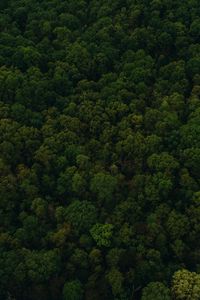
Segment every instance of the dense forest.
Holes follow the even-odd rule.
[[[191,300],[200,300],[200,84],[200,0],[0,0],[0,300],[168,300],[172,299]]]

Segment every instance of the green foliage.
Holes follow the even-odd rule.
[[[93,178],[91,182],[91,191],[96,194],[99,200],[108,200],[112,197],[117,185],[117,179],[112,176],[108,174],[101,173],[97,173]]]
[[[115,268],[111,269],[107,275],[107,279],[110,285],[111,285],[112,291],[112,292],[115,297],[121,293],[123,289],[122,286],[123,282],[123,278],[122,274],[116,269]]]
[[[65,220],[73,225],[76,230],[85,232],[86,230],[90,229],[92,225],[96,222],[97,216],[96,210],[94,205],[87,201],[78,201],[78,200],[73,202],[66,208],[65,213]]]
[[[114,226],[111,224],[96,224],[91,228],[90,232],[94,240],[96,241],[97,245],[101,247],[102,246],[109,247],[111,244],[111,240],[113,233]]]
[[[77,280],[73,280],[75,281],[69,281],[65,283],[63,290],[63,300],[79,300],[83,299],[83,291],[81,283]]]
[[[170,292],[169,288],[166,287],[163,283],[159,282],[152,282],[148,284],[149,285],[145,287],[142,292],[142,300],[171,300]]]
[[[0,0],[0,299],[31,300],[83,299],[92,300],[163,299],[198,299],[198,274],[200,270],[200,183],[199,179],[200,161],[200,9],[199,0],[142,0],[138,1],[104,0],[42,0],[38,1],[24,0]],[[168,292],[172,281],[172,293]],[[181,271],[183,267],[189,271]]]
[[[172,289],[173,294],[176,299],[190,299],[195,300],[199,299],[200,289],[200,275],[194,272],[190,272],[187,270],[183,269],[183,270],[176,271],[173,276]]]
[[[46,251],[39,252],[35,251],[29,252],[30,251],[25,252],[25,264],[27,268],[28,272],[28,275],[29,279],[35,282],[40,282],[49,280],[50,278],[59,272],[60,268],[60,259],[59,254],[55,252],[57,251],[52,250]]]

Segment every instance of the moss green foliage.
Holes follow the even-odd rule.
[[[63,300],[79,300],[83,299],[83,292],[81,284],[78,280],[73,280],[75,281],[70,281],[65,283],[63,290]]]
[[[157,282],[151,282],[143,289],[142,298],[140,299],[145,300],[169,300],[173,299],[171,297],[169,288],[166,287],[163,283]]]
[[[94,224],[97,219],[96,212],[94,205],[87,201],[82,201],[74,200],[66,209],[65,214],[65,218],[66,222],[70,223],[74,228],[80,231],[85,232]]]
[[[91,234],[93,238],[96,242],[98,246],[104,246],[109,247],[111,243],[111,241],[113,230],[113,225],[111,224],[95,224],[90,231]]]
[[[199,299],[200,247],[200,80],[200,4],[198,0],[0,0],[0,300],[134,300],[192,300]]]
[[[183,269],[176,272],[175,273],[173,276],[173,292],[175,299],[191,299],[195,300],[199,299],[200,291],[200,275],[194,272],[190,272],[187,270]]]

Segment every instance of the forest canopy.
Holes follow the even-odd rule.
[[[200,300],[200,98],[200,4],[197,0],[0,0],[0,300],[173,300]]]

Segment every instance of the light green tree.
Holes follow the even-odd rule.
[[[96,224],[91,228],[90,232],[93,238],[96,242],[98,246],[102,246],[109,247],[111,244],[111,240],[113,232],[113,225],[111,224],[98,224],[100,223]]]
[[[174,273],[173,277],[172,286],[172,292],[175,299],[179,300],[199,300],[200,298],[200,275],[194,272],[191,272],[185,269],[183,269]]]

